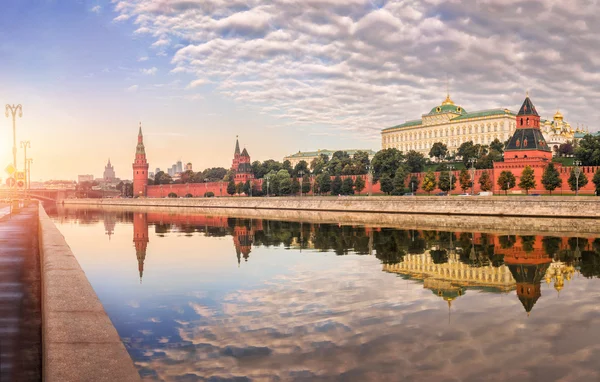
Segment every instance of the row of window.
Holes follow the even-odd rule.
[[[449,127],[445,128],[425,131],[419,131],[400,133],[396,133],[389,135],[384,135],[383,139],[383,143],[392,143],[417,140],[451,136],[460,135],[495,132],[500,131],[514,131],[516,127],[516,122],[511,122],[505,125],[504,121],[498,122],[483,124],[465,125],[454,127]]]
[[[494,139],[498,139],[501,141],[505,141],[509,138],[509,134],[494,134],[493,136],[489,135],[485,137],[479,136],[448,140],[448,139],[439,140],[450,148],[459,147],[463,142],[473,141],[474,144],[482,144],[489,145]],[[436,141],[426,141],[424,142],[396,143],[386,144],[382,145],[384,149],[391,148],[395,148],[401,151],[420,150],[429,150]]]

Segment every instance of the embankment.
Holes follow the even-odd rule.
[[[91,381],[141,381],[139,375],[117,332],[63,236],[44,210],[40,206],[39,217],[40,256],[42,287],[42,319],[43,369],[44,381],[50,382]]]
[[[556,198],[500,198],[419,197],[411,198],[353,197],[349,198],[285,198],[150,199],[66,200],[65,207],[100,208],[107,210],[116,209],[145,212],[156,212],[166,214],[191,214],[226,215],[234,217],[255,218],[325,223],[357,224],[408,229],[459,230],[484,232],[531,233],[600,234],[600,201],[593,198]]]

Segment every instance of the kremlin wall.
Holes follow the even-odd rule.
[[[466,191],[475,194],[481,192],[479,180],[483,173],[488,172],[492,181],[492,193],[497,194],[503,194],[497,183],[501,171],[511,171],[515,176],[517,185],[507,192],[511,194],[525,194],[518,186],[519,178],[525,166],[530,166],[534,171],[536,186],[528,192],[532,194],[548,194],[541,182],[544,169],[552,160],[552,150],[547,143],[540,128],[542,123],[533,103],[527,96],[515,118],[515,129],[505,149],[503,162],[494,162],[493,169],[475,170],[474,175],[474,188]],[[227,181],[196,183],[155,185],[148,185],[148,164],[144,147],[142,131],[140,126],[136,151],[135,161],[133,165],[134,185],[134,196],[138,197],[159,198],[164,198],[173,193],[180,197],[188,195],[195,197],[203,197],[207,192],[211,192],[217,197],[227,196]],[[231,169],[235,175],[235,183],[250,181],[255,188],[262,189],[263,179],[254,179],[252,172],[250,156],[246,149],[241,150],[237,139]],[[575,194],[570,189],[567,182],[572,167],[565,167],[558,163],[554,163],[555,167],[559,173],[562,180],[562,187],[553,191],[554,194]],[[580,194],[595,194],[595,185],[591,180],[600,167],[596,166],[583,166],[580,171],[588,177],[588,183],[579,189]],[[379,183],[372,184],[367,175],[353,175],[352,178],[363,177],[366,185],[364,193],[382,194]],[[407,181],[414,175],[419,181],[419,186],[415,192],[419,194],[425,194],[421,187],[425,173],[417,173],[408,175]],[[463,193],[459,186],[458,182],[460,171],[452,171],[457,180],[451,194],[459,194]],[[434,194],[442,191],[436,188],[430,193]],[[436,172],[436,179],[439,179],[440,173]],[[312,195],[312,183],[311,190],[307,195]],[[350,176],[342,176],[343,179]]]

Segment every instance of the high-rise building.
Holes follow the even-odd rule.
[[[148,180],[148,171],[149,165],[146,159],[146,155],[143,140],[143,136],[140,122],[138,137],[138,142],[136,147],[136,151],[135,160],[133,164],[133,192],[134,196],[146,196],[146,191]]]
[[[110,158],[109,158],[104,170],[103,177],[104,182],[109,182],[107,183],[113,182],[116,178],[114,167],[111,165]]]
[[[180,173],[184,172],[183,171],[182,161],[180,160],[176,162],[176,172]]]
[[[155,170],[155,174],[161,171],[161,169],[157,167]]]
[[[178,173],[177,169],[177,165],[175,164],[173,164],[171,169],[172,173],[172,176],[174,176]]]

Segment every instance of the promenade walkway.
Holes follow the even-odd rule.
[[[41,325],[40,282],[38,240],[38,202],[31,202],[16,209],[12,215],[8,215],[8,207],[0,205],[0,381],[41,381]]]

